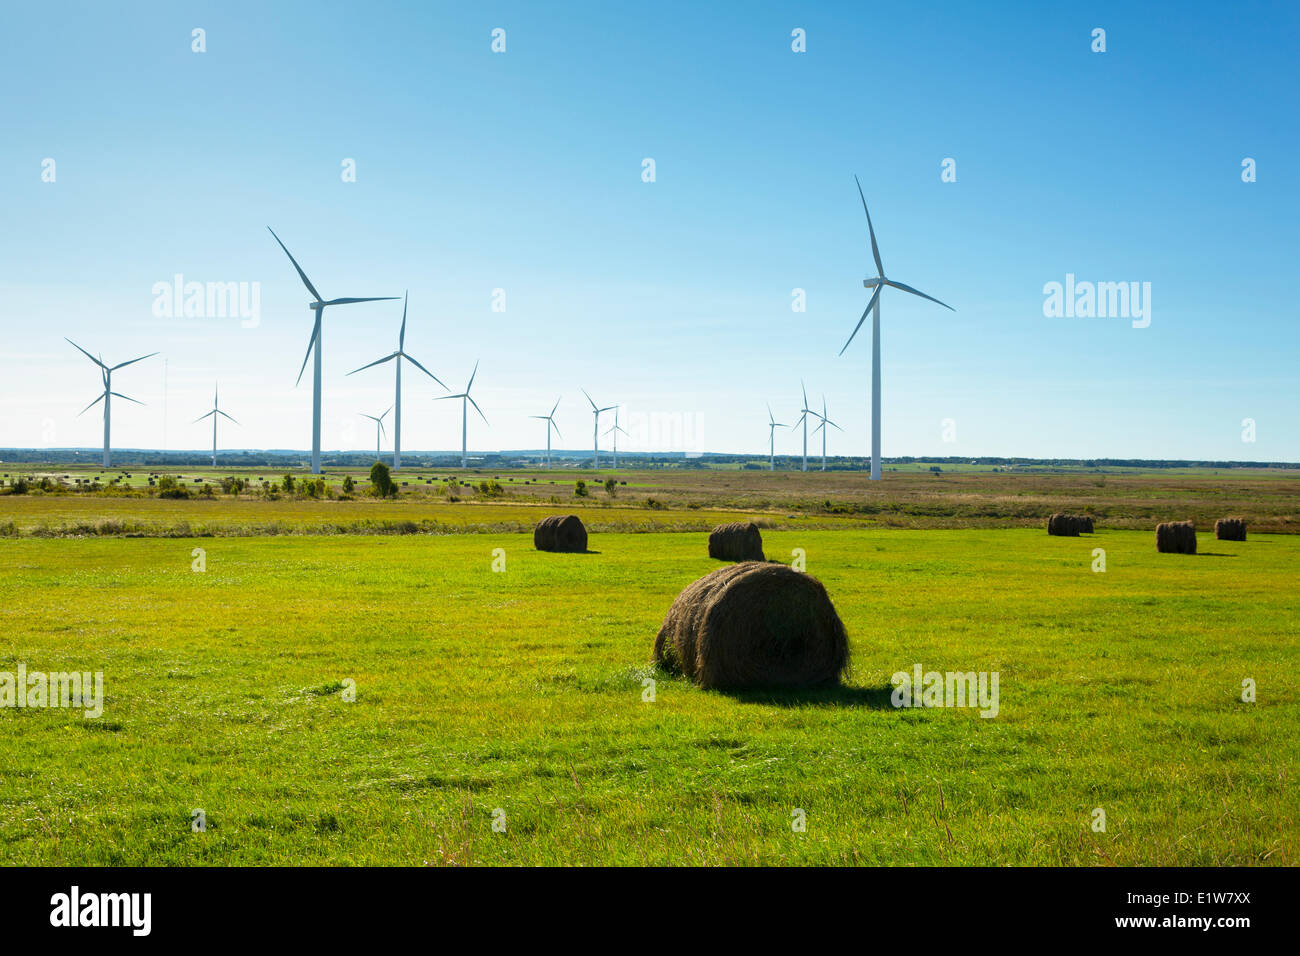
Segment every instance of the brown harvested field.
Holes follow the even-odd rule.
[[[141,485],[148,472],[135,468],[128,492],[0,495],[0,534],[156,534],[188,528],[195,534],[523,531],[556,506],[579,515],[592,531],[704,530],[746,516],[765,528],[881,526],[918,528],[1040,526],[1056,511],[1093,516],[1099,528],[1152,529],[1161,521],[1190,519],[1206,529],[1225,514],[1244,517],[1255,532],[1300,533],[1300,469],[1095,469],[1077,468],[995,471],[974,468],[933,473],[916,468],[886,472],[883,481],[871,484],[863,471],[754,471],[692,468],[606,471],[409,469],[398,474],[402,494],[392,501],[370,498],[362,470],[333,469],[325,476],[335,494],[346,473],[359,483],[353,500],[321,500],[286,494],[270,501],[260,493],[187,500],[159,499]],[[227,469],[182,468],[188,486],[232,473]],[[243,478],[278,480],[278,473],[241,470],[233,472]],[[601,485],[610,476],[620,481],[611,497]],[[574,495],[577,480],[587,482],[587,496]]]

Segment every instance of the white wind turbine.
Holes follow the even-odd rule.
[[[769,434],[770,456],[770,470],[774,472],[774,431],[776,427],[788,427],[783,424],[775,422],[769,403],[768,407],[769,415]]]
[[[865,320],[868,312],[873,312],[872,393],[872,455],[870,480],[881,480],[881,375],[880,352],[880,309],[879,302],[882,289],[887,285],[931,301],[953,311],[952,307],[907,285],[886,278],[868,209],[860,184],[855,176],[862,204],[867,217],[874,261],[877,269],[876,277],[863,280],[864,287],[875,289],[866,309],[839,355],[844,353]]]
[[[348,376],[365,369],[395,360],[395,402],[391,410],[395,409],[395,420],[393,466],[394,470],[401,469],[401,430],[402,358],[406,359],[447,390],[447,386],[414,358],[404,351],[404,341],[406,328],[407,310],[406,295],[403,296],[404,303],[402,321],[399,333],[399,348],[395,352],[348,373]]]
[[[803,402],[800,417],[792,427],[797,428],[802,424],[803,428],[803,436],[802,471],[807,471],[807,436],[808,438],[807,419],[809,414],[816,416],[816,412],[809,409],[807,400],[806,389],[801,379],[801,389],[803,393]]]
[[[628,434],[618,423],[618,406],[615,406],[615,425],[604,434],[609,435],[613,435],[613,447],[612,451],[613,457],[613,468],[617,469],[618,465],[617,452],[617,433]]]
[[[393,409],[393,405],[381,415],[378,417],[363,413],[358,413],[365,417],[375,422],[377,426],[376,439],[376,460],[378,461],[381,456],[381,437],[387,436],[383,424],[383,420]]]
[[[592,407],[594,419],[593,426],[593,446],[594,450],[593,467],[599,469],[598,425],[599,416],[603,411],[614,410],[617,406],[611,406],[598,408],[594,402],[584,389],[583,393],[587,398]]]
[[[467,467],[467,406],[472,404],[486,425],[487,419],[469,394],[478,366],[477,361],[464,393],[437,397],[435,400],[462,399],[462,449],[461,464],[462,468]]]
[[[104,401],[103,416],[103,467],[107,468],[111,466],[111,398],[115,396],[137,404],[145,404],[112,390],[111,375],[113,371],[158,354],[158,352],[153,353],[110,367],[71,340],[64,338],[101,369],[101,376],[104,389],[103,393],[80,412],[78,417],[99,402]]]
[[[212,410],[196,419],[191,424],[197,423],[208,417],[212,417],[213,421],[213,435],[212,466],[216,468],[217,438],[217,424],[218,416],[223,417],[231,421],[232,423],[239,424],[235,419],[219,409],[218,394],[217,384],[214,384],[214,404]]]
[[[320,474],[321,392],[322,360],[322,320],[325,307],[333,305],[392,300],[397,297],[340,298],[324,300],[276,234],[268,227],[270,232],[290,260],[305,286],[314,298],[309,304],[309,308],[315,312],[313,331],[296,384],[300,383],[302,375],[314,348],[313,407],[312,474]]]
[[[557,401],[550,414],[545,416],[539,416],[535,415],[530,417],[547,421],[547,439],[546,468],[549,470],[551,466],[551,430],[553,427],[557,435],[560,435],[560,431],[554,420],[554,415],[559,403],[561,399],[557,397]]]
[[[820,420],[820,424],[814,430],[814,435],[818,430],[822,430],[822,471],[826,471],[826,460],[827,456],[826,447],[826,443],[827,425],[833,426],[839,430],[844,431],[839,425],[828,418],[825,397],[823,395],[823,408],[822,413],[818,414],[813,412]]]

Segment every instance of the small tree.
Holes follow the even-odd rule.
[[[388,466],[381,462],[376,462],[371,469],[369,477],[374,495],[382,497],[396,496],[396,486],[392,479]]]
[[[342,488],[345,494],[350,494],[354,491],[355,485],[353,478],[348,474],[344,479],[342,484]]]
[[[295,482],[294,477],[290,474],[286,473],[282,479],[282,489],[287,494],[292,494],[295,489]]]
[[[575,483],[574,493],[576,497],[587,497],[588,494],[586,482],[580,479]]]
[[[610,497],[614,497],[616,494],[618,486],[618,480],[612,477],[608,477],[604,483],[604,487],[606,494]]]

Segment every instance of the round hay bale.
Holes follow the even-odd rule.
[[[761,534],[756,524],[752,522],[738,522],[718,526],[711,531],[708,540],[708,551],[710,558],[732,561],[764,561]]]
[[[1054,513],[1049,517],[1047,526],[1048,534],[1052,536],[1077,536],[1078,532],[1071,516],[1064,513]]]
[[[1090,534],[1094,533],[1093,517],[1085,515],[1075,516],[1077,523],[1079,532]]]
[[[815,578],[778,563],[743,562],[714,571],[685,588],[671,606],[654,643],[654,661],[666,670],[683,673],[702,688],[796,688],[838,683],[849,668],[848,635],[822,584]]]
[[[1215,521],[1215,530],[1216,540],[1246,541],[1246,520],[1239,518],[1223,518]]]
[[[1196,554],[1197,543],[1194,523],[1190,521],[1164,522],[1157,525],[1156,534],[1157,552],[1162,553]]]
[[[550,516],[541,520],[536,526],[534,532],[534,548],[541,551],[571,553],[585,553],[587,549],[587,532],[581,520],[575,515]]]

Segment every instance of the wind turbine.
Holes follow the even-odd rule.
[[[827,425],[831,425],[839,430],[843,431],[843,429],[827,417],[827,413],[825,397],[823,395],[823,412],[819,415],[815,412],[812,413],[820,419],[820,424],[813,431],[821,430],[823,435],[822,440],[822,471],[826,471],[826,443]]]
[[[487,419],[469,394],[478,366],[477,360],[465,392],[453,395],[439,396],[434,400],[462,399],[462,455],[461,462],[462,468],[467,467],[467,408],[471,403],[486,424]]]
[[[348,373],[350,375],[365,369],[391,361],[395,361],[396,382],[395,389],[395,421],[393,466],[394,470],[401,469],[401,429],[402,359],[405,358],[426,374],[446,390],[447,386],[410,355],[404,352],[404,342],[407,314],[407,302],[404,294],[403,316],[399,334],[399,347],[397,351]]]
[[[801,423],[803,426],[803,442],[802,471],[807,472],[807,419],[809,414],[816,416],[816,412],[809,409],[806,392],[806,388],[801,379],[801,389],[803,392],[803,402],[800,417],[792,427],[798,428]]]
[[[907,285],[886,278],[873,227],[859,180],[854,176],[868,222],[873,256],[877,270],[876,277],[863,280],[864,287],[875,289],[864,313],[839,354],[842,355],[864,322],[869,311],[873,313],[872,392],[872,458],[870,480],[881,480],[881,375],[880,352],[880,309],[879,302],[882,289],[887,285],[931,301],[953,311],[952,307]]]
[[[214,384],[214,402],[213,409],[207,413],[194,420],[192,424],[197,423],[208,417],[212,417],[213,421],[213,440],[212,463],[213,467],[216,468],[217,436],[217,420],[218,416],[224,417],[236,424],[240,424],[235,419],[219,409],[217,384]]]
[[[770,455],[770,470],[774,472],[774,429],[777,427],[788,427],[781,423],[775,423],[769,403],[768,407],[769,413],[769,433]]]
[[[290,260],[303,283],[314,298],[308,305],[315,313],[314,328],[296,384],[300,383],[308,359],[315,350],[313,386],[313,421],[312,474],[320,474],[321,392],[322,354],[322,321],[324,308],[333,305],[392,300],[397,297],[341,298],[324,301],[302,269],[275,233],[267,227]]]
[[[389,416],[389,411],[393,411],[393,406],[389,405],[389,410],[376,418],[372,415],[367,415],[364,411],[359,413],[361,418],[370,420],[377,426],[374,430],[374,460],[380,460],[380,436],[387,436],[387,432],[383,431],[383,420]]]
[[[71,340],[64,338],[101,369],[101,375],[104,392],[80,412],[78,417],[102,400],[104,402],[103,415],[104,428],[103,435],[103,468],[111,467],[111,398],[115,396],[139,404],[145,404],[112,390],[111,375],[113,371],[158,354],[158,352],[153,353],[110,367]]]
[[[615,405],[615,425],[604,434],[608,435],[613,434],[613,466],[616,470],[618,466],[617,455],[617,434],[621,432],[625,435],[629,434],[625,430],[620,427],[618,423],[618,407]]]
[[[559,435],[560,431],[554,421],[554,414],[558,407],[560,399],[558,398],[550,414],[546,416],[530,416],[530,417],[547,421],[547,443],[546,468],[550,470],[551,440],[551,429],[554,428],[557,435]]]
[[[593,467],[599,469],[598,425],[599,415],[605,411],[614,410],[617,406],[610,406],[599,409],[584,389],[583,393],[587,398],[592,407],[594,416],[593,429],[593,442],[594,452]]]

